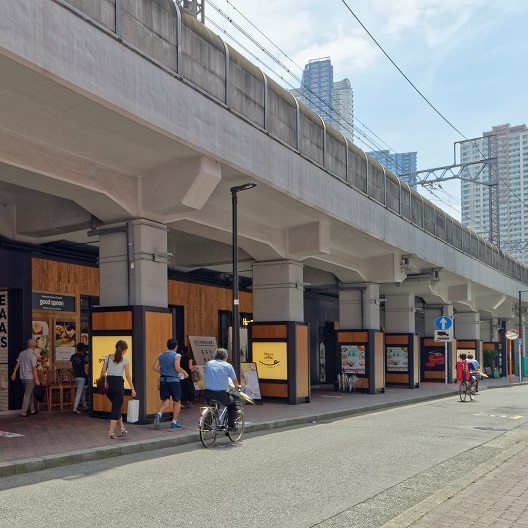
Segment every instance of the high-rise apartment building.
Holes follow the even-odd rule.
[[[303,72],[301,88],[289,90],[298,100],[319,115],[352,142],[354,136],[353,113],[353,92],[350,81],[346,78],[337,82],[333,82],[333,67],[329,57],[310,60],[306,65]]]
[[[399,176],[406,175],[401,178],[411,186],[414,186],[413,176],[407,176],[417,171],[417,152],[397,153],[393,153],[391,154],[389,150],[379,150],[366,153],[369,155],[394,174]]]
[[[498,227],[500,248],[522,262],[528,265],[528,209],[523,206],[528,199],[528,129],[525,124],[512,127],[507,124],[492,127],[492,131],[484,132],[481,138],[460,143],[460,162],[467,163],[493,157],[493,150],[496,149],[497,162],[496,179],[498,183]],[[491,224],[489,185],[463,180],[461,184],[461,217],[462,223],[485,238],[489,238]],[[477,180],[486,184],[490,182],[490,169],[486,168],[476,177],[479,165],[468,167],[469,174]]]

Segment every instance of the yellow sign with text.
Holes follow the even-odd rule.
[[[91,356],[92,365],[93,381],[99,378],[103,364],[107,356],[114,353],[116,344],[118,340],[124,340],[128,345],[128,349],[126,352],[124,357],[129,360],[130,370],[132,374],[132,340],[131,336],[119,336],[92,336],[92,358]],[[124,375],[125,389],[131,389]]]
[[[258,375],[259,379],[287,380],[287,342],[253,342],[252,347],[252,359],[257,365]]]

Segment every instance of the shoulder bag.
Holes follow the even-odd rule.
[[[108,384],[107,377],[108,376],[104,375],[102,376],[96,380],[96,383],[97,393],[104,395],[108,392]],[[107,364],[107,368],[108,366],[109,357],[108,355],[106,359]]]

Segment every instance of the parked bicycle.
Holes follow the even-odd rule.
[[[466,401],[467,397],[469,396],[470,401],[476,400],[475,399],[475,393],[473,389],[472,388],[472,381],[463,381],[461,384],[459,391],[459,395],[460,399],[462,402]]]
[[[204,447],[208,448],[213,447],[216,442],[218,435],[223,434],[228,437],[234,443],[240,441],[245,429],[245,422],[243,408],[244,403],[255,403],[252,399],[242,392],[243,388],[240,392],[231,389],[229,392],[235,399],[237,403],[237,414],[235,422],[235,430],[229,430],[228,425],[228,416],[227,407],[223,406],[216,400],[210,400],[206,406],[202,408],[200,417],[199,428],[200,439]]]

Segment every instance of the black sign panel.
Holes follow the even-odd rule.
[[[32,308],[35,310],[53,311],[64,312],[75,312],[75,296],[60,295],[54,294],[32,293]]]

